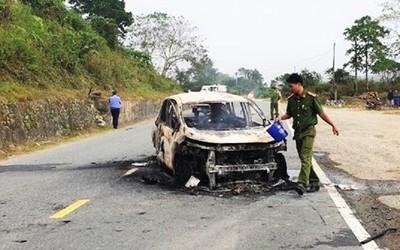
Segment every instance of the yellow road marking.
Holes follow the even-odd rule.
[[[89,201],[88,199],[81,199],[83,200],[78,200],[67,207],[59,211],[53,215],[48,218],[52,219],[57,219],[62,218],[75,210]]]

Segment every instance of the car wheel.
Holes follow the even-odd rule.
[[[289,178],[289,176],[287,172],[287,164],[284,155],[281,153],[277,153],[275,156],[275,160],[277,164],[277,169],[274,173],[273,178],[277,180],[278,179],[288,180]]]
[[[188,162],[185,159],[185,157],[179,154],[175,156],[174,173],[174,178],[175,184],[177,187],[181,187],[185,185],[191,176],[192,174],[192,169]]]

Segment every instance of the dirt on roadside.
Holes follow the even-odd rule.
[[[386,107],[380,111],[344,108],[328,108],[323,108],[341,131],[339,137],[333,136],[331,127],[320,119],[317,128],[317,136],[314,148],[314,157],[333,183],[352,187],[350,191],[340,190],[339,191],[371,236],[377,236],[376,242],[382,247],[390,249],[400,249],[400,118],[400,110]]]

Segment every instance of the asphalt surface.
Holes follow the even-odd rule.
[[[188,192],[174,189],[168,182],[152,183],[134,175],[122,176],[129,170],[133,168],[132,163],[149,161],[154,155],[150,134],[153,119],[129,127],[120,129],[78,141],[66,143],[52,148],[8,159],[0,162],[0,249],[309,249],[362,249],[358,241],[341,216],[325,188],[316,193],[306,194],[300,198],[293,190],[249,195],[243,194],[235,195],[201,193],[192,195]],[[291,176],[297,176],[299,164],[293,141],[289,138],[288,151],[284,153]],[[87,200],[86,203],[60,218],[55,219],[49,217],[78,200]],[[168,180],[168,176],[163,172],[154,172]],[[140,167],[141,171],[147,167]]]

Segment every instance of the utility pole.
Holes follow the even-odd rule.
[[[332,70],[333,68],[332,77],[332,81],[334,92],[334,100],[336,104],[337,100],[337,85],[335,81],[335,45],[336,45],[334,42],[333,47],[333,65]]]
[[[359,51],[357,41],[355,41],[354,48],[355,48],[354,52],[355,54],[354,58],[355,64],[354,63],[355,67],[355,71],[354,88],[354,95],[357,95],[358,93],[358,74],[357,76],[358,70],[357,66],[358,64],[357,58],[358,56],[358,49]]]

